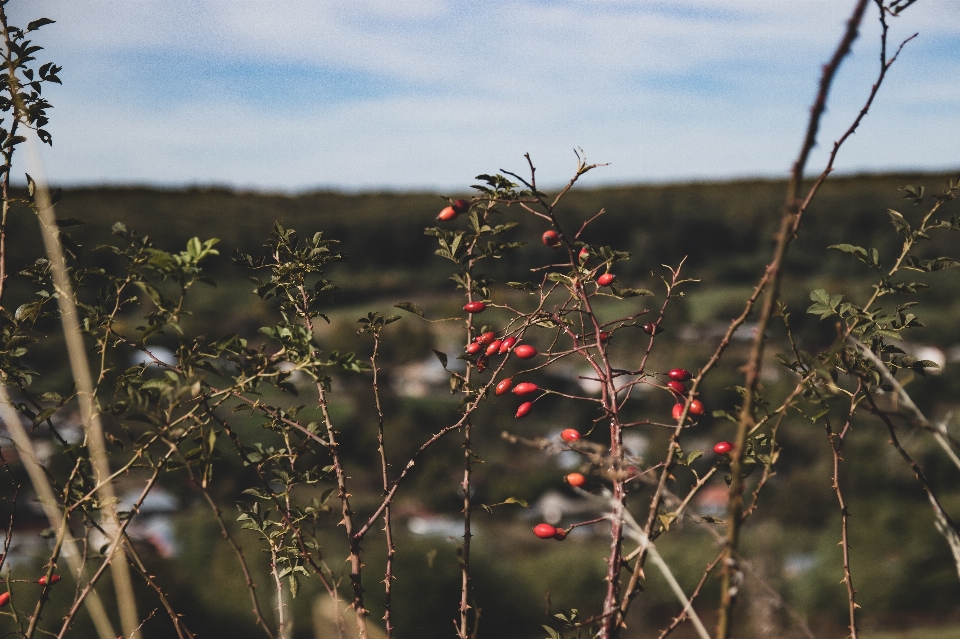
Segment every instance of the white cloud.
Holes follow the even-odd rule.
[[[537,157],[543,179],[564,180],[571,168],[573,146],[583,146],[592,160],[613,162],[595,179],[617,182],[785,173],[796,150],[820,68],[842,33],[849,4],[834,1],[688,0],[682,2],[554,1],[455,2],[444,0],[395,1],[235,0],[98,1],[36,0],[8,6],[14,22],[46,15],[59,21],[36,36],[50,58],[64,65],[64,87],[50,90],[55,148],[47,153],[52,178],[66,181],[211,182],[270,188],[397,186],[453,187],[466,184],[477,172],[520,166],[524,150]],[[841,168],[948,167],[958,164],[957,151],[946,141],[960,139],[960,84],[958,0],[924,0],[892,22],[892,42],[922,31],[893,69],[871,114],[841,159]],[[878,26],[871,12],[852,56],[845,63],[823,127],[824,148],[843,131],[860,107],[875,76]],[[191,77],[185,59],[215,67],[276,69],[286,80],[307,68],[355,75],[375,91],[323,96],[322,105],[272,86],[270,79]]]

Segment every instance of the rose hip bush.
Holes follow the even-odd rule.
[[[956,461],[957,441],[921,413],[900,384],[906,374],[923,375],[933,363],[911,357],[896,345],[903,332],[920,325],[913,297],[928,284],[902,277],[960,266],[953,257],[925,253],[922,240],[960,230],[954,182],[932,199],[917,187],[904,190],[915,210],[887,214],[903,245],[898,256],[847,243],[830,247],[860,261],[876,282],[859,303],[819,288],[807,309],[789,309],[780,294],[784,257],[814,196],[831,171],[838,151],[866,113],[893,59],[886,52],[886,19],[901,7],[877,1],[884,36],[879,77],[861,113],[836,145],[823,172],[800,194],[803,173],[834,74],[856,35],[868,2],[859,2],[830,64],[826,66],[801,153],[795,163],[772,258],[725,334],[694,362],[676,362],[657,350],[679,298],[698,281],[682,265],[644,264],[652,275],[645,283],[615,276],[617,264],[633,258],[623,247],[591,243],[591,230],[605,218],[572,219],[559,208],[564,197],[594,166],[579,156],[574,177],[552,196],[539,188],[531,158],[525,172],[479,175],[471,198],[450,199],[426,233],[437,240],[436,256],[448,261],[453,285],[441,303],[400,302],[404,315],[369,311],[356,324],[370,345],[370,358],[330,346],[325,332],[337,285],[326,274],[345,257],[323,232],[299,233],[276,222],[260,253],[233,252],[233,261],[248,277],[272,320],[253,334],[193,334],[187,320],[196,289],[214,283],[205,268],[221,252],[216,239],[191,238],[181,252],[167,252],[119,222],[93,264],[64,229],[80,221],[54,219],[55,196],[30,177],[24,198],[9,189],[14,156],[27,128],[49,143],[43,83],[60,82],[54,64],[36,65],[28,34],[50,22],[38,19],[24,31],[8,24],[0,4],[5,36],[3,215],[36,213],[44,231],[45,253],[11,274],[0,231],[2,416],[18,459],[4,459],[7,504],[29,485],[48,520],[51,545],[44,574],[8,573],[0,604],[9,633],[69,635],[84,608],[100,637],[140,635],[166,616],[165,636],[192,637],[190,616],[178,613],[168,586],[144,562],[128,531],[159,481],[179,474],[208,505],[249,595],[250,619],[266,637],[288,636],[294,621],[291,603],[306,581],[317,582],[335,604],[337,626],[363,637],[397,634],[393,595],[405,585],[397,576],[396,509],[423,465],[447,440],[456,439],[461,466],[455,486],[462,518],[458,545],[459,605],[446,612],[460,638],[477,636],[485,603],[474,596],[471,545],[478,513],[528,507],[524,499],[504,493],[491,505],[476,498],[476,484],[487,477],[474,443],[479,432],[489,438],[492,415],[526,417],[548,402],[589,418],[559,425],[555,436],[535,437],[513,418],[497,422],[505,443],[545,458],[574,455],[577,472],[557,471],[554,479],[594,512],[561,528],[543,521],[524,534],[576,554],[589,531],[604,535],[605,578],[591,601],[553,613],[543,631],[551,637],[617,637],[625,630],[631,605],[657,582],[676,600],[675,615],[660,637],[687,622],[699,637],[709,636],[703,617],[711,617],[718,639],[730,637],[743,584],[753,578],[740,540],[780,462],[792,453],[777,438],[784,429],[813,424],[821,430],[838,506],[849,633],[858,636],[855,573],[849,560],[848,510],[841,484],[842,450],[855,422],[876,416],[933,507],[933,521],[960,567],[960,528],[938,498],[938,489],[898,439],[895,423],[901,416],[936,439],[942,453]],[[456,352],[434,351],[457,404],[452,418],[402,456],[394,450],[381,354],[400,320],[454,325],[462,341]],[[656,545],[687,521],[705,527],[713,555],[694,586],[680,585]],[[360,378],[376,414],[360,436],[341,428],[335,404],[340,378]],[[29,363],[32,348],[60,324],[64,342],[62,367],[72,378],[54,391],[38,381]],[[836,336],[825,349],[811,350],[794,335],[790,313],[803,312],[831,321]],[[761,383],[769,333],[790,347],[776,356],[792,377],[789,392],[771,397]],[[700,397],[720,369],[743,376],[737,407],[706,405]],[[541,266],[497,283],[481,269],[520,250],[542,252]],[[728,357],[732,337],[751,318],[756,324],[746,363]],[[686,443],[712,419],[720,421],[725,438],[699,451]],[[719,485],[725,496],[722,516],[697,513],[696,497]],[[140,483],[137,500],[121,510],[112,484],[131,477]],[[630,433],[658,433],[662,447],[639,453],[624,444]],[[372,459],[380,466],[377,491],[356,482],[353,474]],[[64,618],[43,617],[54,587],[70,600]],[[239,503],[218,503],[218,482],[238,483]],[[35,444],[38,431],[49,435],[57,448],[42,461]],[[3,288],[14,275],[30,283],[32,294]],[[19,516],[15,507],[8,517],[5,560]],[[716,613],[700,593],[719,581]],[[108,578],[115,590],[117,609],[104,605]],[[650,409],[651,394],[659,394],[673,410]],[[226,476],[227,459],[242,465],[244,473]],[[375,610],[368,601],[373,588],[383,588]],[[173,342],[172,358],[155,348]],[[69,433],[78,413],[81,436]],[[383,544],[375,562],[368,547]],[[254,539],[262,553],[244,552]],[[236,427],[244,419],[259,429]]]

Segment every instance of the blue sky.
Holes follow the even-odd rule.
[[[217,184],[246,189],[293,191],[319,188],[463,190],[477,173],[524,168],[523,152],[531,152],[543,184],[564,182],[575,166],[574,148],[582,148],[590,161],[611,163],[590,176],[590,185],[785,175],[797,151],[820,69],[840,37],[852,0],[497,1],[445,0],[96,0],[12,0],[7,10],[16,25],[44,15],[58,21],[37,33],[42,58],[63,65],[63,86],[50,89],[54,146],[43,153],[49,180],[60,183]],[[892,23],[892,44],[918,32],[890,73],[872,112],[841,154],[837,169],[846,172],[925,169],[960,170],[960,0],[920,0]],[[878,71],[879,28],[873,6],[857,43],[842,69],[810,167],[822,166],[827,150],[859,110]]]

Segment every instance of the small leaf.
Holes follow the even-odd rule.
[[[444,353],[435,349],[432,349],[437,358],[445,370],[447,368],[448,360],[448,356]]]
[[[87,224],[84,220],[77,218],[63,218],[56,220],[57,226],[61,228],[77,226]]]
[[[903,235],[909,235],[911,231],[911,227],[902,214],[892,209],[888,209],[888,214],[890,217],[891,222],[895,228],[897,232]]]
[[[56,22],[52,19],[46,18],[40,18],[30,22],[27,27],[27,31],[30,32],[34,31],[46,25],[52,24]]]
[[[613,291],[616,296],[623,298],[627,298],[641,296],[654,296],[653,292],[646,289],[626,288],[619,288],[614,285]]]
[[[559,632],[544,623],[542,626],[548,633],[549,639],[563,639]]]
[[[423,311],[420,306],[411,302],[402,302],[394,305],[394,307],[402,309],[417,315],[422,318],[425,317]]]
[[[658,518],[664,530],[669,530],[672,523],[677,519],[677,515],[674,511],[669,513],[662,513],[658,514]]]
[[[532,293],[536,292],[536,288],[533,284],[525,282],[506,282],[507,286],[514,289],[524,291],[528,293]]]

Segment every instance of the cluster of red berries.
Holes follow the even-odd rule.
[[[689,371],[681,368],[676,368],[668,371],[668,376],[671,380],[666,383],[667,388],[676,394],[678,401],[672,409],[673,418],[677,420],[681,418],[686,404],[681,401],[686,395],[688,390],[685,382],[689,381],[692,376]],[[698,416],[704,414],[705,408],[699,400],[695,399],[690,402],[689,414]]]
[[[0,594],[0,608],[6,606],[10,601],[10,592],[4,592]],[[50,579],[49,583],[51,585],[55,584],[61,580],[61,575],[53,574]],[[46,574],[37,580],[37,583],[41,585],[46,585],[47,581]]]
[[[520,359],[530,359],[538,353],[534,347],[526,344],[517,345],[516,337],[498,338],[495,332],[490,331],[478,336],[466,348],[468,355],[478,355],[476,366],[480,372],[486,369],[489,357],[512,352]],[[505,378],[495,386],[495,394],[499,396],[511,392],[521,397],[531,394],[540,389],[534,382],[522,382],[514,385],[512,378]],[[670,371],[667,387],[681,399],[689,391],[684,383],[692,377],[687,370],[677,368]],[[567,531],[542,522],[533,528],[537,538],[563,540],[567,537]],[[469,201],[458,200],[442,210],[438,218],[445,221],[454,219],[469,208]],[[541,237],[542,243],[549,247],[559,247],[562,242],[561,236],[554,230],[546,230]],[[579,488],[586,484],[586,477],[580,473],[570,473],[564,478],[568,485]],[[472,300],[463,307],[464,312],[477,315],[486,309],[486,303]],[[611,286],[617,278],[615,274],[606,272],[595,279],[599,287]],[[562,431],[561,439],[568,443],[576,442],[582,437],[577,430],[570,428]],[[648,323],[643,326],[643,331],[652,337],[664,331],[659,323]],[[532,411],[533,401],[525,401],[516,410],[516,418],[524,417]],[[699,400],[692,400],[688,413],[695,415],[702,415],[705,409]],[[578,258],[582,266],[589,259],[590,249],[584,245],[578,253]],[[674,419],[679,419],[682,415],[685,404],[677,403],[673,410]],[[612,333],[605,331],[598,336],[601,343],[609,341]]]
[[[495,355],[512,353],[520,359],[530,359],[538,354],[537,349],[529,344],[518,344],[516,337],[510,336],[500,339],[494,331],[488,331],[474,338],[473,342],[466,346],[466,352],[470,355],[479,355],[476,365],[479,372],[483,372],[487,367],[490,357]],[[521,396],[531,394],[539,389],[537,385],[529,382],[521,382],[514,387],[511,377],[499,382],[495,388],[496,395],[502,395],[512,389],[514,394]],[[532,402],[524,402],[517,411],[518,418],[527,414],[532,407]]]

